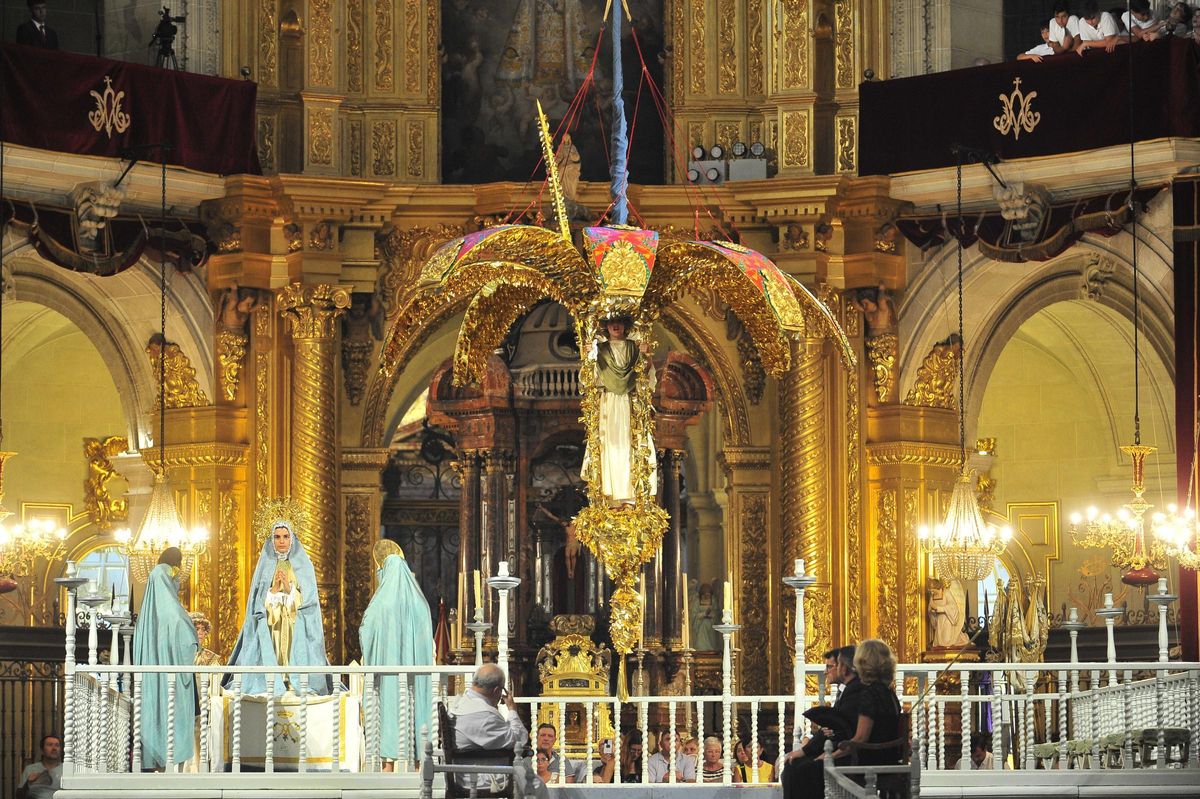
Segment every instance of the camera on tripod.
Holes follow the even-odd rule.
[[[177,23],[181,24],[186,22],[186,15],[171,16],[169,7],[164,6],[160,14],[161,19],[152,36],[149,46],[158,45],[155,65],[159,67],[171,66],[171,68],[178,69],[178,64],[173,47],[178,31]]]

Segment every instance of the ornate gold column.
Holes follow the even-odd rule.
[[[725,474],[728,499],[728,519],[725,536],[726,558],[735,580],[735,620],[743,626],[737,638],[742,649],[748,649],[746,642],[750,642],[754,648],[769,651],[781,645],[775,630],[781,626],[779,616],[781,592],[780,567],[772,561],[771,552],[778,552],[778,536],[771,523],[771,505],[772,455],[770,447],[727,447],[717,456]],[[765,693],[779,683],[778,663],[767,657],[739,658],[742,691],[749,693]]]
[[[326,627],[326,645],[333,659],[341,650],[341,636],[339,592],[338,475],[336,414],[337,390],[337,319],[350,304],[349,289],[340,286],[291,284],[279,292],[279,307],[293,340],[295,350],[292,375],[291,495],[310,513],[313,533],[304,543],[314,565]]]
[[[782,385],[782,551],[785,565],[803,557],[807,573],[816,576],[818,582],[806,593],[807,647],[806,657],[810,662],[831,646],[833,634],[832,626],[831,557],[829,534],[829,487],[824,339],[805,339],[795,350],[793,366]]]

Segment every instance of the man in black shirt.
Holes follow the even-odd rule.
[[[53,50],[58,50],[58,41],[56,32],[46,25],[47,7],[45,0],[26,0],[31,18],[17,27],[16,40],[19,44]]]
[[[824,727],[815,733],[798,749],[788,754],[784,760],[781,776],[785,799],[796,796],[800,786],[822,778],[821,772],[822,764],[817,758],[822,754],[826,740],[833,740],[836,746],[838,739],[832,730]],[[859,705],[863,688],[853,667],[855,647],[851,645],[832,650],[823,655],[826,661],[826,674],[829,682],[842,685],[842,689],[833,706],[835,711],[846,719],[848,727],[852,732],[857,721]]]

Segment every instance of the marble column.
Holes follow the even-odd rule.
[[[339,593],[339,524],[336,407],[337,397],[338,317],[351,305],[349,288],[325,284],[307,285],[296,283],[284,288],[279,295],[279,307],[294,344],[292,372],[291,494],[310,514],[311,533],[303,543],[313,563],[325,622],[327,645],[339,651],[342,638]]]
[[[663,504],[669,516],[669,523],[662,545],[662,584],[661,591],[663,644],[668,648],[677,649],[682,645],[681,621],[682,603],[682,593],[687,587],[681,585],[682,543],[682,523],[681,482],[683,453],[673,450],[663,452],[662,465]]]
[[[460,497],[460,548],[459,555],[460,589],[458,618],[460,624],[468,623],[474,619],[475,602],[473,594],[473,572],[481,568],[480,557],[480,465],[477,450],[461,450],[456,465],[462,485]],[[471,640],[470,635],[464,632],[460,639],[466,646]]]

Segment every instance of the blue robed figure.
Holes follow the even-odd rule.
[[[314,568],[291,524],[287,520],[279,519],[272,523],[252,578],[243,625],[229,662],[230,666],[328,666],[321,613]],[[261,694],[267,691],[267,674],[244,674],[241,686],[242,694]],[[300,675],[280,673],[272,681],[274,694],[282,693],[284,687],[299,693],[301,684]],[[328,694],[331,689],[328,675],[309,675],[308,689],[311,693]],[[231,684],[233,678],[227,678],[226,685]]]
[[[197,634],[191,618],[180,602],[178,572],[182,562],[182,553],[172,546],[164,552],[149,576],[133,636],[133,661],[134,665],[193,666],[199,646]],[[167,767],[169,681],[175,681],[172,765],[181,763],[192,757],[194,738],[193,733],[197,707],[193,673],[187,672],[174,675],[157,673],[145,674],[142,680],[141,701],[141,759],[143,768],[152,769]]]
[[[375,545],[374,558],[378,567],[378,586],[364,614],[360,629],[363,664],[371,666],[431,666],[435,663],[432,617],[428,603],[399,546],[394,541],[382,540]],[[432,689],[430,676],[411,677],[408,684],[412,694],[414,725],[405,754],[400,751],[400,678],[396,674],[378,677],[380,732],[380,756],[392,760],[419,760],[422,755],[421,730],[429,731],[432,706]]]

